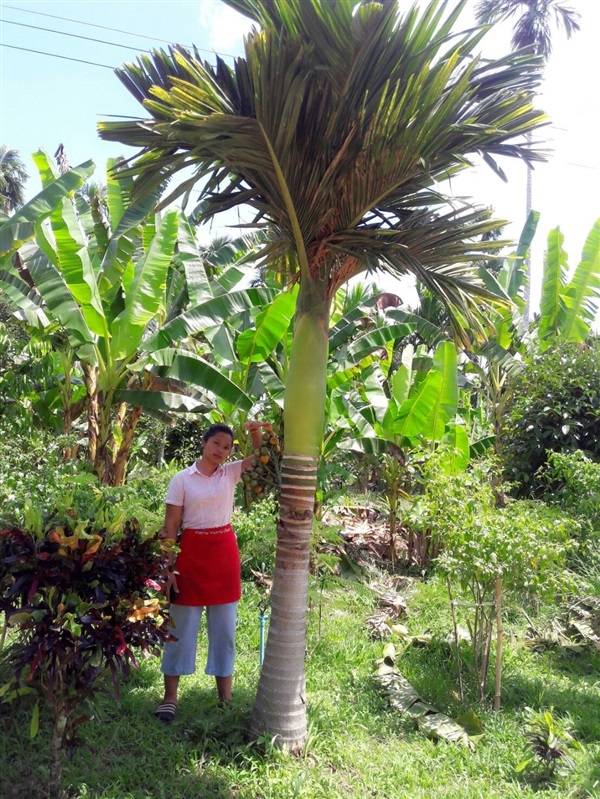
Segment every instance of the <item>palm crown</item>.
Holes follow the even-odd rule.
[[[0,145],[0,211],[7,213],[16,209],[22,205],[24,201],[24,186],[28,176],[24,165],[17,151],[5,145]]]
[[[255,211],[254,223],[271,231],[262,253],[265,262],[299,277],[325,275],[330,296],[350,277],[377,264],[399,274],[412,272],[450,307],[469,315],[473,295],[490,296],[466,262],[502,246],[504,242],[473,243],[498,223],[468,204],[448,204],[436,184],[469,166],[471,157],[481,153],[494,168],[496,156],[517,156],[529,162],[543,158],[522,136],[544,122],[544,117],[531,103],[540,77],[541,61],[518,53],[492,63],[472,55],[484,33],[481,29],[452,33],[464,2],[447,15],[447,4],[435,0],[420,14],[414,7],[399,20],[396,3],[344,0],[227,0],[259,24],[245,40],[245,55],[230,68],[219,57],[214,67],[178,45],[119,69],[118,75],[151,115],[149,120],[100,123],[100,136],[144,148],[132,164],[138,194],[143,195],[188,166],[194,173],[168,196],[165,203],[200,184],[205,217],[244,203]]]
[[[516,49],[529,47],[546,61],[552,52],[552,21],[559,27],[564,29],[568,39],[574,33],[580,30],[578,12],[556,0],[479,0],[476,9],[477,18],[482,21],[491,23],[519,15],[513,29],[512,46]]]

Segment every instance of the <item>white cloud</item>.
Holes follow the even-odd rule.
[[[250,31],[253,23],[249,19],[219,0],[199,0],[199,20],[210,47],[220,54],[237,55],[242,54],[242,44],[243,36]]]

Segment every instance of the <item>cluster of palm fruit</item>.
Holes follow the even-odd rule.
[[[263,428],[261,444],[254,451],[254,457],[252,468],[244,471],[242,477],[244,488],[244,502],[247,509],[254,501],[262,499],[268,494],[278,489],[280,482],[281,447],[280,442],[271,425],[267,423]]]

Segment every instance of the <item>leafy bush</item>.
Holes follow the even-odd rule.
[[[63,460],[62,449],[67,439],[31,427],[27,432],[19,432],[5,419],[0,421],[0,525],[23,524],[27,506],[37,506],[44,516],[52,511],[57,497],[63,497],[71,492],[89,492],[91,486],[97,485],[97,480],[87,472],[86,465],[77,459]]]
[[[555,592],[560,582],[566,554],[571,547],[570,540],[580,529],[579,521],[542,503],[529,500],[512,500],[503,508],[496,508],[488,464],[480,464],[464,474],[457,475],[445,474],[436,468],[436,462],[433,458],[425,468],[425,491],[416,500],[407,518],[414,529],[429,529],[442,547],[437,561],[438,567],[462,588],[475,593],[494,582],[497,577],[503,577],[511,591],[539,594]]]
[[[546,482],[547,491],[546,495],[548,500],[558,503],[562,507],[589,520],[590,524],[595,531],[600,532],[600,463],[592,461],[584,452],[577,451],[569,454],[563,453],[551,453],[548,458],[548,462],[542,474]]]
[[[545,464],[549,452],[570,452],[581,450],[594,459],[600,459],[600,342],[596,340],[582,350],[581,345],[565,344],[537,355],[519,374],[512,383],[512,395],[508,402],[503,445],[504,468],[508,480],[515,483],[520,493],[530,495],[544,487],[537,472]]]
[[[82,518],[94,518],[101,506],[117,505],[127,518],[136,518],[146,532],[156,532],[164,523],[164,500],[169,482],[178,468],[174,463],[159,470],[148,467],[138,469],[125,485],[117,487],[103,487],[89,469],[88,463],[83,460],[63,458],[64,437],[57,437],[41,430],[31,429],[26,433],[11,432],[5,420],[0,422],[0,526],[28,526],[27,520],[32,509],[45,518],[55,511],[64,512],[67,508]]]
[[[550,453],[547,464],[540,474],[546,485],[546,497],[548,502],[559,506],[580,519],[582,532],[579,549],[581,557],[580,567],[590,566],[600,573],[600,463],[594,462],[581,451],[571,453]]]
[[[529,500],[512,500],[503,508],[495,508],[493,490],[486,465],[479,465],[466,474],[446,475],[437,466],[434,457],[424,465],[425,486],[423,494],[417,498],[408,516],[412,529],[429,531],[441,548],[435,565],[446,578],[451,605],[455,608],[454,593],[459,590],[469,595],[471,613],[469,617],[470,636],[473,644],[473,664],[480,695],[483,700],[495,612],[497,580],[501,580],[502,590],[521,596],[552,596],[568,586],[564,568],[567,553],[580,529],[579,521],[543,504]]]
[[[242,575],[244,579],[250,578],[252,569],[269,573],[273,572],[277,524],[277,505],[273,499],[266,498],[252,504],[247,512],[238,507],[234,509],[232,524],[236,532],[242,563]]]
[[[5,703],[30,693],[46,700],[53,710],[52,765],[49,793],[53,796],[59,792],[63,748],[74,745],[76,728],[92,715],[93,700],[101,677],[110,672],[116,694],[120,676],[128,677],[131,666],[137,666],[134,650],[139,648],[145,656],[158,655],[164,642],[169,636],[165,602],[154,593],[160,589],[157,579],[167,564],[164,544],[157,536],[147,537],[134,519],[127,519],[119,508],[108,502],[96,509],[93,522],[71,510],[57,511],[45,519],[39,509],[30,509],[31,528],[11,527],[0,531],[0,609],[16,632],[1,658],[10,678],[0,690]],[[32,721],[32,734],[37,732],[38,703]]]

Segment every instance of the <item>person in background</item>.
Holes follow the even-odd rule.
[[[161,667],[164,678],[164,697],[154,714],[160,720],[168,724],[175,717],[180,676],[195,673],[197,641],[202,614],[206,608],[208,647],[205,674],[214,675],[220,704],[230,703],[235,652],[235,632],[237,604],[241,596],[240,560],[236,537],[231,525],[235,488],[244,470],[252,466],[254,455],[226,464],[233,446],[234,432],[225,424],[213,424],[204,432],[202,456],[191,466],[177,473],[170,483],[166,494],[166,538],[176,541],[181,527],[180,551],[174,564],[169,564],[162,590],[171,602],[170,612],[174,625],[173,633],[177,640],[166,644]],[[262,422],[250,421],[245,424],[255,449],[260,445]]]

